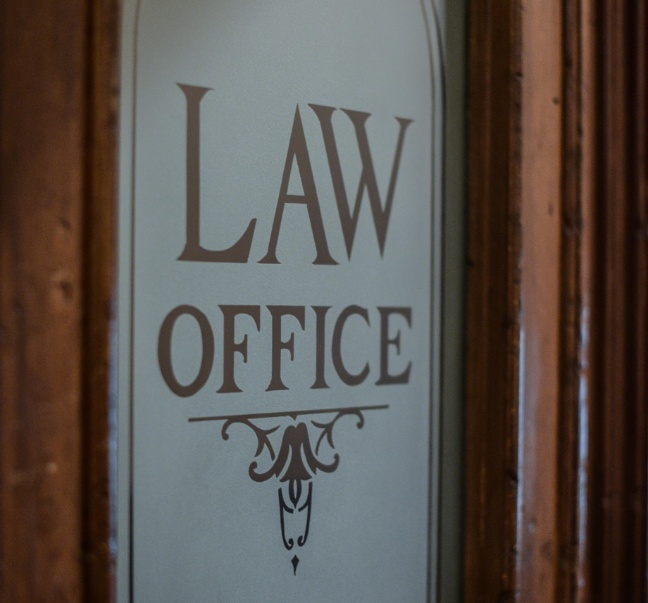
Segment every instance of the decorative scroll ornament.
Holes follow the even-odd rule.
[[[256,482],[264,482],[274,478],[279,481],[278,495],[280,524],[282,540],[286,550],[294,552],[296,548],[304,547],[308,539],[311,521],[313,494],[313,481],[318,472],[331,474],[338,468],[340,461],[339,453],[335,452],[331,460],[323,460],[320,455],[324,441],[331,452],[335,450],[333,431],[336,424],[342,417],[352,416],[357,418],[357,429],[362,429],[365,423],[363,411],[386,409],[386,405],[297,412],[198,418],[190,421],[219,420],[224,421],[221,433],[224,441],[230,438],[229,431],[232,425],[241,424],[252,430],[258,440],[254,459],[265,458],[266,469],[260,469],[260,460],[253,460],[248,467],[249,477]],[[334,415],[330,421],[298,420],[303,415]],[[300,559],[295,552],[291,560],[295,576]],[[280,423],[271,427],[262,427],[257,423],[269,420]],[[277,453],[272,443],[281,437]],[[314,450],[310,440],[316,441]],[[285,425],[287,419],[290,423]]]

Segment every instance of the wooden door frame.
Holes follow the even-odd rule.
[[[466,601],[646,601],[646,355],[648,348],[646,319],[647,239],[646,91],[648,19],[644,2],[577,0],[537,2],[473,0],[471,4],[469,127],[469,230],[466,437]]]
[[[0,601],[111,601],[113,590],[113,561],[110,549],[109,440],[110,347],[115,262],[119,4],[113,0],[6,0],[0,4],[0,259],[2,282],[0,295]]]

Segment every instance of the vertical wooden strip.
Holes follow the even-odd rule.
[[[558,538],[559,554],[557,599],[563,601],[582,601],[588,585],[586,554],[586,530],[581,529],[587,517],[587,480],[582,479],[588,468],[587,430],[589,411],[587,391],[588,387],[590,278],[589,259],[591,248],[588,244],[591,227],[590,202],[591,192],[584,184],[583,175],[589,168],[592,158],[584,153],[584,138],[588,141],[593,130],[587,119],[592,116],[585,108],[591,93],[585,84],[587,78],[592,79],[588,68],[589,62],[587,20],[581,18],[587,10],[588,0],[567,0],[564,5],[563,149],[562,202],[561,297],[560,379],[558,484]]]
[[[114,0],[94,0],[88,3],[89,11],[88,46],[91,51],[88,61],[87,191],[85,208],[84,267],[85,304],[84,309],[84,413],[83,417],[84,481],[84,597],[86,601],[109,602],[114,596],[114,560],[110,545],[111,534],[110,449],[110,411],[109,402],[110,383],[111,323],[114,313],[116,215],[117,209],[117,161],[119,4]]]
[[[0,264],[2,272],[0,295],[0,578],[0,598],[4,601],[78,601],[82,593],[81,543],[82,539],[81,438],[83,303],[83,206],[84,196],[86,9],[84,1],[6,0],[0,6],[0,65],[2,86],[0,90]]]
[[[574,207],[573,217],[566,215],[563,261],[566,287],[563,328],[569,328],[575,316],[580,338],[563,337],[563,451],[567,452],[561,478],[561,501],[569,500],[563,513],[561,534],[565,555],[565,573],[558,600],[595,601],[646,601],[646,348],[646,283],[645,213],[646,199],[641,185],[646,179],[645,7],[637,3],[579,1],[567,23],[567,38],[579,40],[579,52],[567,56],[566,91],[571,100],[566,115],[566,148],[565,203]],[[577,311],[570,311],[570,291],[574,291]],[[571,406],[578,399],[577,422]],[[568,509],[575,505],[575,522]],[[576,65],[568,62],[576,55]],[[573,387],[577,377],[578,391]]]
[[[519,48],[519,2],[474,1],[470,5],[469,190],[468,230],[469,234],[467,322],[466,473],[466,601],[513,600],[516,587],[517,552],[516,547],[516,514],[518,483],[517,433],[519,274],[519,214],[518,175],[514,168],[518,152],[518,114],[520,83]]]
[[[602,55],[599,59],[603,86],[599,118],[602,125],[602,135],[599,158],[602,163],[599,173],[599,183],[603,201],[599,206],[600,229],[599,234],[600,269],[602,277],[601,302],[601,347],[599,351],[599,382],[602,388],[596,426],[600,434],[597,468],[601,471],[599,493],[595,508],[599,534],[597,552],[599,570],[593,574],[596,580],[594,589],[603,600],[616,600],[618,595],[626,590],[623,584],[623,572],[620,564],[605,562],[605,556],[620,558],[628,554],[622,542],[625,518],[623,513],[624,449],[626,445],[623,432],[627,406],[625,402],[628,392],[623,368],[628,362],[624,340],[627,302],[627,289],[625,285],[626,242],[625,233],[627,188],[623,175],[628,161],[625,139],[626,123],[626,96],[627,76],[623,50],[624,14],[619,2],[607,2],[598,18],[602,28]],[[608,202],[613,198],[618,201],[614,204]]]
[[[635,561],[635,568],[632,578],[632,590],[636,601],[648,600],[647,541],[648,488],[647,483],[648,449],[648,279],[648,46],[648,9],[645,2],[630,3],[629,21],[634,24],[630,39],[631,90],[630,163],[630,197],[633,206],[628,227],[628,235],[632,244],[629,277],[632,298],[630,319],[634,326],[630,331],[633,360],[630,367],[632,413],[630,419],[631,438],[634,444],[631,449],[633,470],[630,487],[630,503],[628,511],[632,519],[631,535],[632,541],[632,556]]]
[[[471,136],[469,289],[468,308],[467,493],[467,601],[519,600],[524,601],[554,601],[558,587],[559,545],[558,467],[560,455],[560,373],[562,265],[562,164],[563,22],[562,2],[539,4],[473,2],[472,7],[470,129]]]
[[[562,274],[561,401],[560,405],[559,534],[560,555],[557,600],[582,603],[592,600],[590,556],[589,552],[591,520],[590,495],[592,482],[591,435],[592,420],[596,415],[592,400],[594,389],[593,351],[598,340],[593,328],[596,315],[595,296],[596,271],[595,266],[596,187],[595,183],[597,134],[594,1],[590,0],[573,0],[566,3],[565,17],[564,140]]]
[[[571,504],[576,505],[575,543],[576,553],[571,600],[581,603],[592,600],[592,571],[590,554],[592,517],[591,506],[592,476],[594,465],[592,458],[592,420],[595,415],[593,404],[596,368],[594,351],[598,342],[598,337],[593,324],[598,315],[596,300],[596,286],[598,279],[596,264],[596,243],[595,230],[597,222],[595,173],[597,169],[596,161],[599,136],[597,127],[598,85],[596,74],[596,41],[597,37],[595,0],[580,0],[578,13],[572,27],[565,32],[566,38],[573,34],[575,28],[580,31],[580,44],[578,56],[579,71],[574,74],[575,84],[579,91],[578,105],[577,150],[579,161],[577,175],[578,180],[577,201],[580,217],[580,239],[577,257],[579,312],[578,327],[579,331],[577,361],[576,366],[571,368],[568,361],[563,364],[565,371],[576,370],[578,377],[578,420],[577,427],[578,461],[571,479],[578,483],[574,490],[576,497]]]
[[[561,288],[562,138],[563,49],[560,43],[548,43],[548,40],[562,41],[562,2],[547,1],[542,3],[526,3],[522,18],[522,39],[521,156],[520,160],[522,241],[521,282],[521,370],[520,405],[522,416],[520,427],[520,470],[522,474],[518,521],[520,525],[520,601],[541,603],[554,600],[557,587],[558,460],[560,456],[559,444]]]
[[[596,262],[601,284],[596,289],[598,313],[595,388],[592,399],[595,408],[591,451],[594,464],[591,497],[592,520],[590,527],[593,600],[644,601],[646,596],[646,440],[647,436],[645,375],[648,340],[646,336],[646,315],[645,206],[646,150],[645,48],[646,12],[641,3],[628,3],[611,0],[600,5],[597,14],[599,33],[597,52],[599,88],[598,125],[601,140],[597,148],[597,196],[598,218]]]

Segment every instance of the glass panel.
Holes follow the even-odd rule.
[[[443,280],[442,143],[443,119],[442,18],[433,4],[416,0],[240,1],[130,0],[123,7],[120,200],[118,370],[119,421],[118,601],[421,601],[438,599],[440,405],[444,282],[461,283],[460,270]],[[451,403],[458,404],[457,367],[448,366]],[[457,267],[458,234],[450,247],[450,266]],[[460,476],[454,456],[443,469]],[[453,342],[462,341],[455,319]],[[458,318],[460,302],[449,313]]]

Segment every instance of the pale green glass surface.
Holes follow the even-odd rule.
[[[462,136],[461,117],[452,112],[445,129],[454,138],[447,146],[445,223],[441,224],[441,80],[432,80],[428,34],[436,44],[431,8],[416,1],[315,2],[295,1],[186,2],[141,0],[124,3],[120,229],[118,601],[138,601],[422,601],[440,585],[440,601],[457,601],[459,589],[463,242]],[[335,449],[322,454],[325,463],[340,455],[338,470],[313,476],[313,513],[308,542],[300,550],[296,576],[278,526],[277,481],[255,482],[247,475],[258,441],[244,425],[233,425],[226,441],[221,436],[222,421],[190,423],[189,418],[371,405],[390,408],[365,412],[362,430],[353,417],[343,417],[335,427]],[[366,126],[382,201],[385,197],[398,135],[397,117],[415,120],[406,133],[384,254],[381,258],[368,201],[364,198],[351,258],[347,257],[320,125],[308,103],[338,107],[333,121],[349,202],[353,204],[362,167],[353,126],[341,108],[372,113]],[[206,315],[214,332],[216,354],[208,381],[195,395],[184,399],[172,394],[161,376],[157,352],[161,324],[172,308],[189,303]],[[248,264],[178,262],[186,239],[186,100],[177,84],[214,88],[201,101],[201,242],[208,250],[228,247],[257,219]],[[315,267],[313,235],[303,206],[287,206],[276,251],[282,265],[258,264],[266,254],[297,105],[300,112],[330,252],[340,265]],[[327,389],[314,390],[314,306],[332,306],[326,346],[330,346],[334,318],[351,303],[368,308],[371,326],[352,318],[343,341],[343,359],[354,373],[368,360],[372,371],[364,384],[349,387],[340,381],[327,354]],[[236,379],[243,393],[221,395],[223,327],[219,304],[261,305],[261,333],[248,316],[237,319],[237,339],[248,335],[249,361],[235,360]],[[395,320],[402,334],[402,355],[390,352],[394,373],[413,361],[409,384],[375,386],[379,373],[379,306],[411,307],[413,328]],[[281,371],[289,390],[266,392],[271,373],[269,304],[305,306],[306,330],[288,320],[284,336],[295,335],[295,362],[284,352]],[[172,357],[179,382],[191,382],[199,363],[196,324],[185,316],[178,321]],[[459,43],[446,39],[449,67],[463,64]],[[447,91],[449,100],[462,99],[461,81],[454,73]],[[294,165],[287,192],[298,196],[304,192]],[[447,22],[460,29],[463,16],[450,7]],[[445,424],[437,422],[441,402]],[[443,491],[439,494],[439,458]]]

